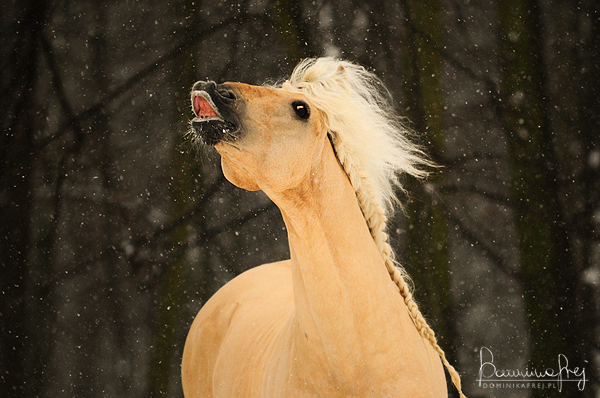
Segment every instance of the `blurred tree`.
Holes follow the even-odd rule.
[[[579,311],[570,317],[578,317],[582,327],[580,349],[591,367],[594,363],[593,357],[598,355],[600,344],[600,307],[598,278],[594,284],[594,277],[597,273],[600,250],[600,234],[598,224],[598,206],[600,202],[600,129],[600,68],[598,61],[600,57],[600,2],[590,0],[583,3],[578,13],[574,13],[570,20],[570,27],[581,39],[568,49],[569,59],[574,61],[563,78],[564,88],[568,90],[573,79],[577,75],[578,90],[563,103],[560,108],[566,109],[569,115],[575,114],[577,137],[581,139],[581,153],[577,153],[577,166],[581,167],[580,171],[575,167],[576,178],[575,183],[579,188],[574,199],[581,200],[582,204],[576,207],[570,221],[575,241],[582,246],[575,248],[581,256],[580,278],[577,288]],[[590,372],[591,387],[589,391],[600,390],[600,372]],[[581,23],[582,16],[589,18],[589,27]],[[564,15],[564,8],[557,8],[555,12],[557,16]],[[567,127],[571,119],[566,120]],[[567,140],[569,135],[565,134]]]
[[[531,368],[554,368],[556,359],[561,354],[568,357],[571,368],[585,366],[591,352],[590,325],[585,324],[583,314],[591,312],[580,293],[583,269],[580,262],[575,258],[577,251],[571,242],[571,230],[564,206],[570,203],[568,182],[561,173],[569,167],[561,157],[557,146],[571,132],[556,130],[550,118],[550,100],[548,86],[549,71],[545,63],[544,20],[540,3],[535,0],[513,0],[501,2],[499,9],[502,58],[502,120],[508,137],[513,199],[520,257],[520,278],[524,287],[526,311],[532,342],[530,364]],[[560,391],[532,390],[532,395],[538,397],[583,396],[573,385]],[[592,390],[583,393],[592,396]]]
[[[182,315],[183,293],[186,283],[184,276],[184,270],[188,252],[179,248],[189,242],[193,227],[189,220],[174,227],[170,234],[172,252],[163,270],[157,293],[157,314],[154,335],[151,375],[150,397],[164,397],[173,395],[169,385],[173,375],[180,367],[175,353],[181,355],[182,347],[178,332]],[[193,205],[196,192],[203,189],[204,181],[199,165],[194,160],[194,152],[183,149],[184,134],[175,135],[172,143],[170,196],[171,200],[170,219],[177,220],[186,217]],[[180,99],[174,125],[184,126],[189,116],[183,108],[190,89],[183,84],[195,81],[193,59],[186,53],[181,53],[173,62],[181,73],[175,79],[174,85],[175,96]],[[193,15],[193,24],[201,22],[193,1],[181,1],[178,19],[185,18],[186,14]],[[203,263],[197,265],[202,271],[204,267]],[[194,51],[196,45],[190,50]]]
[[[50,304],[32,300],[32,294],[40,288],[32,277],[40,270],[32,266],[31,261],[35,247],[32,230],[34,183],[34,161],[39,152],[35,146],[35,136],[40,126],[37,109],[32,106],[35,97],[42,51],[39,38],[48,20],[49,3],[45,1],[22,1],[17,6],[7,9],[3,17],[2,48],[2,73],[0,103],[3,109],[1,123],[3,133],[0,140],[0,332],[2,339],[0,346],[0,395],[15,397],[30,397],[38,393],[45,377],[43,367],[48,354],[46,321]],[[33,311],[44,316],[37,319],[25,316]],[[41,253],[50,260],[51,253]],[[44,273],[50,273],[52,269],[44,269]]]
[[[283,47],[285,48],[286,55],[289,65],[293,67],[302,59],[309,57],[313,57],[318,55],[314,43],[316,38],[314,30],[311,31],[311,26],[310,21],[305,18],[303,9],[306,3],[302,1],[280,0],[275,0],[273,4],[274,24],[280,35]]]
[[[406,226],[406,267],[416,286],[416,296],[422,305],[422,311],[432,322],[441,345],[452,364],[455,357],[452,298],[449,293],[450,287],[450,271],[449,267],[447,221],[444,206],[444,197],[438,188],[443,182],[443,174],[437,172],[427,184],[418,184],[412,181],[408,185],[410,196],[406,208],[407,215]],[[414,128],[425,137],[427,150],[437,165],[444,165],[444,141],[442,68],[443,62],[440,52],[442,32],[442,13],[440,1],[435,0],[421,1],[403,0],[400,3],[405,22],[404,53],[403,60],[404,92],[406,115],[414,124]]]

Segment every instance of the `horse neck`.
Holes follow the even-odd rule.
[[[383,259],[373,240],[358,203],[355,192],[329,145],[327,145],[321,158],[315,165],[309,177],[296,189],[273,198],[280,208],[288,231],[291,258],[295,305],[296,332],[301,336],[301,344],[313,345],[319,356],[335,362],[335,358],[349,359],[349,347],[364,346],[365,340],[373,341],[373,334],[385,339],[387,332],[397,336],[398,328],[390,318],[398,319],[397,314],[403,303],[385,267]],[[354,350],[352,354],[361,355],[360,350]],[[370,347],[378,352],[383,347]]]

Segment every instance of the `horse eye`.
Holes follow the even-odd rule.
[[[296,101],[291,104],[296,114],[300,119],[307,120],[310,116],[310,110],[307,104],[303,102],[300,101]]]

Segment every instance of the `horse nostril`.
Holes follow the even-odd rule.
[[[208,92],[215,87],[216,87],[216,83],[215,83],[211,81],[197,81],[193,86],[192,90],[195,91],[206,91]]]
[[[227,88],[227,85],[219,85],[212,81],[197,81],[193,86],[192,91],[203,91],[207,93],[215,101],[219,101],[226,104],[230,104],[236,100],[237,100],[235,93],[231,90]]]

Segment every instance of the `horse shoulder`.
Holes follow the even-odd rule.
[[[277,333],[289,319],[293,313],[293,296],[290,265],[289,260],[280,262],[265,264],[251,269],[241,274],[229,282],[207,301],[196,317],[189,331],[184,350],[182,368],[183,387],[186,398],[217,396],[229,394],[226,390],[236,389],[240,393],[240,389],[254,388],[259,385],[258,375],[252,373],[257,370],[258,361],[264,361],[264,344],[275,339]],[[224,385],[219,381],[229,379],[232,375],[239,385]],[[220,395],[217,390],[222,390]]]

